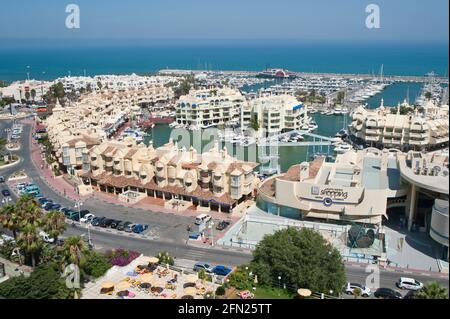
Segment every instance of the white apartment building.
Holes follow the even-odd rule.
[[[220,89],[213,89],[191,90],[188,95],[181,96],[176,107],[176,122],[180,125],[192,128],[206,128],[214,126],[233,125],[238,125],[240,121],[241,108],[246,103],[243,95],[237,90],[229,88],[222,88]]]
[[[249,101],[248,105],[242,108],[241,115],[241,124],[244,129],[250,126],[252,119],[256,120],[259,126],[266,134],[268,136],[288,131],[306,129],[307,131],[310,120],[307,113],[307,107],[293,96],[287,95],[271,95],[256,98]]]
[[[363,143],[377,147],[394,148],[406,151],[411,149],[416,150],[427,150],[440,148],[448,146],[449,138],[449,110],[448,106],[437,107],[434,103],[430,101],[421,109],[417,109],[411,114],[401,115],[399,105],[396,112],[392,113],[390,108],[385,108],[382,104],[378,109],[370,110],[360,107],[353,112],[352,117],[352,122],[349,127],[349,131],[352,137]]]

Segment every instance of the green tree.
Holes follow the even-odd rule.
[[[417,292],[414,296],[415,299],[449,299],[449,297],[448,290],[436,282],[433,282],[426,284],[422,289]]]
[[[97,83],[97,88],[98,86],[99,90],[102,90],[103,86],[101,82],[99,80]],[[88,84],[88,85],[90,89],[90,84]],[[88,91],[90,91],[89,88]]]
[[[16,203],[15,208],[20,216],[21,222],[21,226],[24,227],[30,225],[37,228],[41,226],[42,224],[43,211],[38,205],[34,197],[30,195],[22,195]]]
[[[50,86],[47,92],[44,96],[44,100],[48,103],[50,103],[54,102],[57,98],[61,101],[65,96],[65,92],[63,84],[60,82],[57,83]]]
[[[8,205],[4,207],[3,207],[0,212],[0,221],[2,226],[7,229],[11,231],[12,231],[14,238],[17,239],[17,233],[20,228],[21,224],[21,219],[16,209],[15,205]]]
[[[174,260],[173,257],[170,256],[168,252],[162,251],[164,252],[159,252],[156,256],[156,258],[158,258],[160,263],[163,264],[173,265],[174,264]]]
[[[258,244],[253,254],[253,259],[251,263],[251,267],[258,276],[258,281],[269,286],[275,286],[279,284],[278,277],[281,276],[281,283],[285,284],[292,289],[305,288],[309,289],[315,292],[328,293],[332,290],[334,295],[338,295],[346,281],[344,265],[339,251],[326,241],[322,235],[316,231],[309,229],[303,228],[299,230],[295,228],[288,228],[277,232],[273,235],[267,236]]]
[[[64,242],[62,252],[63,262],[67,264],[74,264],[83,267],[86,261],[86,254],[88,253],[88,249],[86,243],[82,240],[80,236],[73,236],[67,238]]]
[[[52,211],[44,215],[42,225],[42,230],[46,232],[47,234],[53,238],[55,242],[57,241],[58,237],[62,234],[63,234],[66,229],[65,217],[64,213],[57,211]]]
[[[30,93],[31,95],[32,100],[34,101],[36,97],[36,90],[35,89],[31,89]]]
[[[108,261],[106,257],[102,254],[92,251],[91,251],[87,253],[86,260],[86,261],[82,269],[86,274],[93,277],[94,278],[98,278],[102,276],[106,273],[107,270],[111,268],[111,264]]]
[[[432,97],[432,93],[430,92],[426,92],[425,94],[425,98],[428,100],[430,100]]]
[[[25,94],[25,98],[27,101],[30,100],[31,95],[29,91],[26,91]]]
[[[28,278],[24,276],[14,277],[0,284],[0,296],[10,299],[73,299],[73,292],[66,286],[65,281],[61,277],[57,263],[47,263],[39,266],[32,272]]]
[[[22,228],[20,233],[18,237],[17,243],[20,248],[24,253],[28,260],[31,260],[31,266],[34,267],[36,266],[37,256],[38,252],[42,249],[43,243],[42,238],[39,236],[37,227],[32,224],[28,224]]]
[[[253,130],[258,131],[259,129],[259,125],[257,117],[252,117],[250,124],[250,126]]]

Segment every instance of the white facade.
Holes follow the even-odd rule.
[[[241,119],[242,126],[245,128],[249,127],[251,122],[252,118],[257,119],[259,128],[264,130],[268,136],[281,133],[285,131],[297,130],[301,130],[304,126],[309,124],[309,120],[307,112],[307,107],[293,96],[287,95],[272,96],[264,96],[249,101],[249,105],[242,110]]]
[[[221,89],[213,89],[193,90],[187,95],[180,97],[176,107],[176,120],[178,124],[188,126],[199,128],[204,128],[212,126],[231,124],[239,124],[241,109],[245,102],[244,96],[237,90],[226,88]]]
[[[382,106],[375,110],[368,110],[362,107],[357,108],[352,115],[352,122],[349,128],[350,132],[353,136],[362,140],[370,145],[405,150],[413,149],[418,150],[423,150],[440,147],[444,145],[448,145],[449,139],[449,110],[448,106],[437,107],[431,101],[419,112],[417,108],[412,114],[400,115],[400,105],[394,115],[389,108]]]

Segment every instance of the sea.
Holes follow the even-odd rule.
[[[411,75],[422,76],[432,71],[441,76],[448,76],[448,60],[449,56],[448,43],[396,43],[392,42],[380,43],[354,42],[350,43],[333,41],[329,42],[268,40],[264,41],[195,41],[181,40],[177,41],[121,40],[1,40],[0,44],[0,80],[13,81],[26,79],[28,71],[30,78],[49,80],[68,75],[128,74],[132,73],[143,74],[152,73],[162,69],[240,70],[259,71],[267,67],[277,67],[300,72],[313,72],[359,74],[378,74],[383,64],[385,75]]]

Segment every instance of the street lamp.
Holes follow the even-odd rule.
[[[279,285],[279,289],[278,296],[280,296],[281,284],[281,275],[278,276]]]
[[[78,199],[75,203],[75,207],[78,208],[79,222],[81,226],[81,206],[84,204],[79,200]]]
[[[213,232],[214,228],[213,226],[215,225],[213,221],[212,220],[209,227],[211,230],[211,245],[214,246],[214,234]]]

